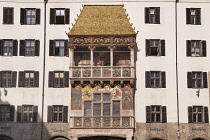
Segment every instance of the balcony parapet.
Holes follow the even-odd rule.
[[[134,117],[132,116],[99,116],[86,116],[88,117],[80,116],[73,116],[75,117],[70,117],[70,123],[71,121],[70,127],[73,128],[87,128],[91,129],[100,128],[106,128],[104,129],[111,128],[118,128],[123,129],[123,128],[127,129],[130,128],[134,128]]]

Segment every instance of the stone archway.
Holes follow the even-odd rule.
[[[159,138],[151,138],[153,139],[149,139],[152,140],[163,140]]]
[[[80,140],[126,140],[126,138],[117,137],[105,136],[95,136],[91,137],[84,137],[77,139]]]
[[[11,137],[4,135],[0,135],[0,140],[13,140]]]
[[[66,137],[62,136],[55,136],[51,138],[49,139],[51,140],[70,140]]]
[[[194,140],[206,140],[202,138],[194,138],[196,139],[191,139]]]

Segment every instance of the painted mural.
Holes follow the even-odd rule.
[[[82,108],[82,97],[81,92],[82,88],[80,86],[76,86],[78,87],[72,88],[71,97],[71,109],[74,110],[81,110]]]
[[[82,100],[91,100],[93,97],[93,93],[100,92],[100,93],[105,92],[110,92],[111,94],[111,98],[114,99],[118,99],[122,101],[122,109],[129,110],[129,109],[133,109],[133,93],[132,89],[128,86],[126,86],[123,88],[119,87],[121,86],[116,86],[113,88],[112,88],[108,85],[107,85],[103,88],[99,87],[101,86],[96,86],[93,88],[92,88],[88,85],[83,88],[79,86],[72,88],[72,93],[71,100],[72,104],[71,106],[72,110],[81,110],[82,108]]]

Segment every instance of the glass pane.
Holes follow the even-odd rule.
[[[155,9],[150,9],[150,14],[155,14]]]
[[[101,114],[101,104],[94,104],[94,108],[93,115],[96,116],[100,116]]]
[[[84,115],[86,116],[91,115],[91,101],[85,101],[84,104]]]
[[[64,47],[64,41],[60,41],[60,46]]]
[[[58,118],[57,114],[58,115],[59,114],[55,113],[54,112],[53,119],[54,121],[58,121],[57,117]]]
[[[118,101],[114,101],[113,104],[113,115],[120,115],[120,102]]]
[[[60,45],[59,41],[55,41],[55,46],[57,47],[61,46]]]
[[[60,10],[60,15],[64,15],[64,10]]]
[[[35,10],[31,10],[31,15],[35,15]]]
[[[195,10],[191,10],[191,15],[195,15]]]
[[[103,101],[110,101],[110,94],[109,93],[105,93],[104,95],[103,93]]]
[[[59,52],[60,56],[64,56],[64,48],[62,47],[60,47],[60,54]]]
[[[60,10],[56,10],[56,15],[60,15]]]
[[[97,101],[101,101],[101,94],[94,94],[94,99],[92,100]]]
[[[160,114],[156,114],[156,122],[160,122]]]
[[[103,104],[103,115],[108,116],[110,115],[110,103],[107,103]]]
[[[193,114],[193,122],[197,122],[196,118],[196,114]]]
[[[62,117],[62,113],[59,113],[59,121],[62,121],[63,115]]]

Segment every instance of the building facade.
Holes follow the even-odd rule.
[[[182,0],[178,1],[170,0],[163,1],[159,0],[146,1],[146,0],[127,1],[121,0],[50,0],[46,1],[36,0],[0,0],[0,22],[0,79],[0,139],[7,140],[54,140],[59,139],[82,140],[210,140],[209,127],[209,74],[210,68],[208,63],[210,52],[208,45],[210,41],[209,27],[210,23],[209,9],[210,1],[206,0]]]

